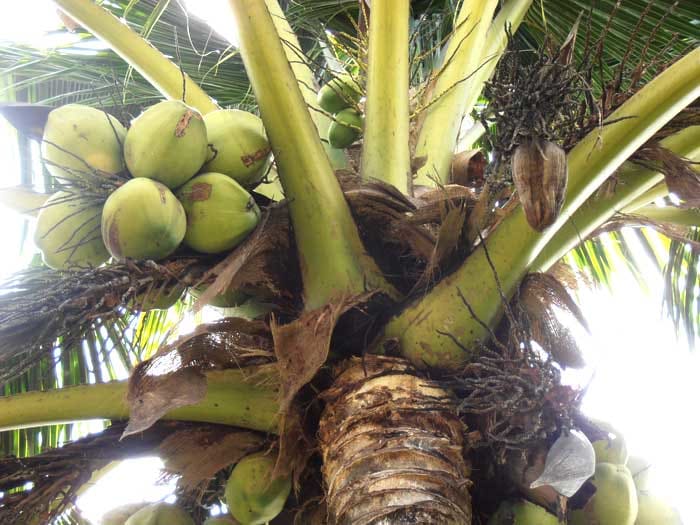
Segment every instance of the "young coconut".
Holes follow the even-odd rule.
[[[125,504],[110,510],[103,515],[101,521],[101,525],[124,525],[128,518],[144,507],[150,504],[142,501],[141,503],[133,503]]]
[[[177,506],[165,503],[156,503],[142,508],[128,518],[123,525],[194,525],[194,521],[184,510]]]
[[[243,525],[262,525],[274,519],[282,510],[291,490],[291,477],[282,477],[271,479],[275,464],[275,457],[268,454],[260,453],[247,456],[236,464],[227,482],[225,489],[225,498],[231,514],[235,519]]]
[[[502,502],[497,510],[488,521],[488,525],[557,525],[560,523],[558,518],[540,506],[523,499],[517,500],[510,500]]]
[[[335,148],[341,149],[349,146],[359,138],[362,133],[364,121],[362,115],[352,108],[348,108],[341,111],[335,115],[335,119],[330,125],[328,129],[328,142]]]
[[[154,259],[158,260],[166,257],[175,251],[184,237],[186,229],[186,216],[183,207],[168,188],[162,184],[146,178],[138,178],[130,180],[111,194],[105,203],[102,215],[102,238],[111,255],[120,261],[128,258],[138,260]]]
[[[191,248],[202,253],[219,253],[229,250],[241,242],[258,224],[260,217],[260,210],[251,195],[234,180],[223,174],[217,173],[206,173],[193,178],[178,190],[177,195],[185,210],[187,217],[187,228],[183,243]]]
[[[637,491],[638,503],[638,514],[634,525],[684,525],[677,510],[675,509],[662,499],[646,491]]]
[[[597,490],[583,508],[571,512],[568,523],[572,525],[634,525],[638,512],[638,503],[636,491],[631,474],[625,465],[617,465],[609,463],[599,463],[596,467],[595,473],[591,481]]]
[[[92,175],[97,172],[109,175],[117,174],[125,169],[122,149],[127,131],[117,119],[101,110],[87,106],[76,104],[68,104],[50,111],[45,127],[41,147],[42,157],[49,172],[54,177],[65,180],[74,180]]]
[[[528,222],[532,228],[538,231],[542,231],[555,222],[563,205],[568,177],[568,172],[566,154],[562,148],[553,142],[536,140],[523,143],[516,148],[512,158],[512,174],[517,192]]]
[[[233,308],[241,305],[250,299],[250,295],[247,294],[235,289],[228,289],[216,295],[206,303],[207,305],[219,308]],[[196,300],[199,299],[209,286],[204,285],[189,290],[189,292]]]
[[[126,136],[124,151],[127,166],[133,177],[143,177],[156,180],[172,189],[180,186],[194,175],[206,161],[208,150],[207,131],[202,117],[198,111],[177,100],[161,102],[147,109],[134,120]]]
[[[219,516],[210,518],[204,521],[203,525],[239,525],[230,517],[224,517]]]
[[[592,442],[595,451],[596,463],[609,463],[625,465],[628,459],[628,454],[625,440],[621,433],[613,426],[606,422],[594,419],[590,419],[592,423],[601,430],[607,433],[607,437]]]
[[[358,83],[348,73],[334,78],[326,84],[319,90],[318,97],[319,106],[326,111],[333,114],[340,112],[341,110],[355,105],[362,98],[362,90]]]
[[[99,231],[102,210],[100,206],[75,196],[67,192],[57,192],[49,198],[39,213],[34,236],[34,242],[41,251],[44,264],[55,270],[67,270],[98,266],[109,258],[109,254],[103,242]]]
[[[164,288],[156,287],[152,287],[144,293],[138,295],[129,303],[129,307],[138,311],[145,311],[157,309],[162,310],[166,310],[172,307],[180,298],[184,290],[184,286],[177,284],[172,286],[168,286]]]
[[[214,151],[214,157],[203,166],[205,171],[222,173],[232,178],[241,185],[248,188],[253,187],[258,184],[264,175],[264,169],[271,151],[261,119],[250,113],[235,109],[210,112],[204,116],[208,140]]]

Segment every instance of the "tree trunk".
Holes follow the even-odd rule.
[[[471,502],[468,490],[470,470],[464,458],[464,424],[457,418],[453,397],[435,382],[421,377],[405,360],[367,355],[363,359],[353,358],[338,376],[333,386],[324,394],[327,404],[321,419],[319,436],[323,460],[323,474],[326,491],[329,524],[386,524],[419,523],[442,524],[471,523]]]

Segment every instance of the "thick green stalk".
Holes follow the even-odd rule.
[[[637,209],[633,215],[638,215],[656,222],[661,222],[670,223],[679,226],[696,227],[700,226],[700,211],[697,209],[679,208],[671,206],[660,206],[650,205]]]
[[[471,110],[481,91],[483,83],[492,72],[502,51],[501,45],[505,40],[504,23],[511,19],[515,28],[529,6],[530,1],[519,0],[506,4],[500,20],[491,24],[492,16],[498,2],[493,0],[464,0],[455,22],[455,29],[447,48],[445,63],[439,73],[432,94],[439,99],[426,109],[427,114],[419,134],[415,157],[426,157],[426,163],[418,172],[415,184],[433,186],[436,179],[443,184],[448,180],[453,155],[464,115]],[[487,59],[493,55],[493,59],[478,71],[481,61]],[[490,24],[493,30],[488,41],[486,37]]]
[[[462,365],[477,348],[477,343],[489,336],[489,328],[497,323],[503,311],[503,301],[508,299],[543,248],[572,215],[623,162],[676,114],[700,95],[700,49],[696,49],[667,69],[642,89],[609,117],[617,123],[597,129],[584,138],[568,155],[569,181],[565,203],[558,220],[543,233],[536,232],[528,225],[521,207],[509,214],[486,241],[490,262],[483,246],[478,248],[458,270],[443,280],[423,298],[410,305],[387,325],[383,339],[398,339],[405,355],[418,365],[453,368]]]
[[[126,402],[127,380],[107,383],[69,387],[41,392],[31,392],[0,398],[0,431],[91,419],[127,419],[130,413]],[[277,386],[272,381],[269,385],[253,379],[251,373],[236,369],[206,373],[208,385],[206,397],[198,404],[176,409],[165,415],[164,419],[217,423],[273,433],[277,431],[279,403]]]
[[[633,213],[638,209],[652,203],[658,199],[665,197],[670,193],[668,188],[664,180],[660,180],[657,184],[643,193],[628,204],[621,208],[621,213]],[[693,160],[697,161],[698,157],[696,156]]]
[[[0,189],[0,204],[18,213],[32,217],[36,217],[40,209],[45,203],[49,195],[31,190],[21,186],[5,188]]]
[[[379,179],[392,185],[404,193],[409,193],[410,162],[409,143],[409,10],[409,0],[375,0],[372,4],[371,19],[369,31],[369,46],[367,80],[367,99],[365,109],[365,124],[362,157],[362,174],[365,179]]]
[[[332,119],[320,109],[317,100],[317,85],[312,71],[305,59],[298,39],[287,20],[284,12],[281,8],[277,0],[265,0],[269,11],[278,34],[284,42],[284,50],[293,72],[297,80],[304,99],[311,110],[311,116],[321,138],[326,139]],[[347,161],[344,150],[333,148],[326,140],[323,144],[332,166],[337,169],[347,167]]]
[[[106,43],[119,55],[167,98],[182,100],[202,113],[206,113],[219,109],[215,102],[193,81],[173,63],[147,41],[105,9],[95,4],[93,0],[54,0],[60,9]],[[183,98],[183,81],[185,94]]]
[[[592,196],[584,205],[580,207],[551,239],[532,264],[532,270],[545,271],[588,236],[618,211],[625,213],[639,213],[634,204],[639,198],[642,206],[652,202],[659,196],[659,192],[668,191],[663,182],[663,175],[655,171],[636,165],[625,165],[619,170],[614,192],[603,197]],[[679,155],[694,160],[700,158],[700,126],[692,126],[661,141],[661,145]]]
[[[388,288],[377,266],[365,252],[347,203],[320,140],[264,0],[228,0],[236,20],[243,60],[260,109],[262,118],[272,146],[280,177],[289,205],[302,274],[306,310],[314,309],[345,296],[359,294],[367,289]]]

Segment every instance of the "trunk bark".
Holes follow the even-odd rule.
[[[464,456],[464,424],[457,418],[454,399],[435,382],[421,377],[405,360],[367,355],[364,359],[354,358],[340,374],[332,387],[324,395],[327,404],[320,422],[320,442],[323,459],[323,475],[327,497],[328,523],[333,525],[358,524],[366,525],[423,523],[436,524],[471,524],[471,502],[468,490],[470,470]]]

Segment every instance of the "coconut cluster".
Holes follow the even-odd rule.
[[[201,253],[212,254],[226,252],[242,242],[258,223],[260,211],[249,191],[261,182],[271,151],[261,119],[253,115],[236,109],[215,111],[203,117],[198,111],[179,101],[172,100],[158,103],[148,108],[132,122],[128,131],[113,117],[97,109],[76,104],[59,107],[50,113],[44,132],[41,154],[51,175],[73,191],[61,191],[53,195],[39,213],[35,238],[46,265],[54,269],[63,270],[98,266],[111,256],[117,260],[158,260],[167,257],[183,246]],[[103,202],[81,195],[78,182],[93,177],[110,177],[115,188]],[[126,174],[131,176],[123,184],[118,181]]]
[[[344,74],[333,79],[321,88],[318,94],[318,103],[322,109],[334,115],[334,119],[328,129],[327,139],[332,147],[340,149],[346,148],[356,141],[361,135],[364,122],[363,116],[356,108],[362,96],[362,90],[358,83],[348,74]]]

